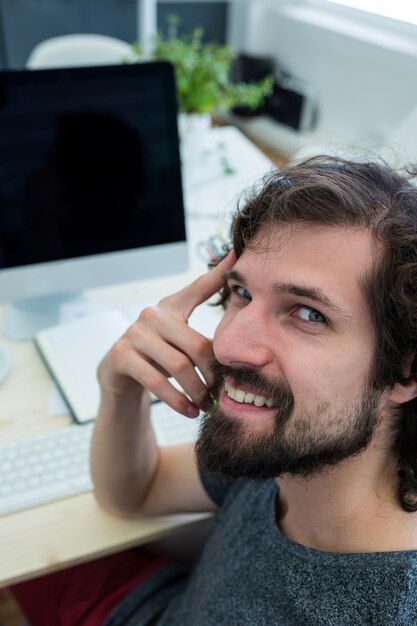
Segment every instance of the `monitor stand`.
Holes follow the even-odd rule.
[[[37,332],[45,328],[58,324],[60,321],[60,312],[62,305],[70,302],[81,301],[85,301],[85,295],[80,292],[74,292],[70,293],[63,293],[46,296],[25,299],[9,303],[6,310],[6,335],[9,339],[16,340],[29,340],[33,338]]]

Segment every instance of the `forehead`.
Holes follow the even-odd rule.
[[[361,229],[302,225],[278,225],[270,227],[263,227],[247,246],[235,265],[235,269],[247,279],[260,282],[265,286],[277,282],[288,282],[318,288],[324,291],[333,299],[338,300],[345,306],[354,297],[359,304],[364,301],[360,282],[371,269],[377,256],[377,250],[370,232]]]

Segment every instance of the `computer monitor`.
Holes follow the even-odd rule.
[[[187,268],[187,251],[177,126],[177,111],[173,67],[164,61],[142,64],[32,71],[13,71],[0,73],[0,301],[14,303],[15,315],[10,331],[11,337],[27,336],[40,328],[51,324],[56,317],[57,300],[84,289],[183,271]],[[30,312],[30,331],[18,329],[25,320],[19,319],[15,311]]]

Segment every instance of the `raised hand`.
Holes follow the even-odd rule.
[[[199,369],[206,382],[210,382],[208,363],[213,358],[212,341],[188,326],[188,320],[193,310],[200,304],[206,301],[224,285],[224,273],[234,265],[235,258],[232,252],[214,268],[178,292],[165,298],[155,307],[148,307],[142,311],[138,319],[114,345],[99,366],[98,377],[102,390],[117,395],[124,395],[146,388],[175,410],[189,417],[196,417],[207,395],[207,386],[196,373],[195,366]],[[187,396],[170,383],[168,377],[173,377],[186,392]]]

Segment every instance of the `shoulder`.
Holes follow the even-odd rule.
[[[203,468],[199,467],[199,473],[201,482],[205,490],[211,499],[215,502],[217,506],[222,507],[238,498],[251,507],[255,505],[261,505],[262,500],[266,498],[270,499],[271,491],[276,491],[277,486],[275,481],[271,480],[262,481],[258,481],[242,478],[234,478],[216,475],[206,472]]]

